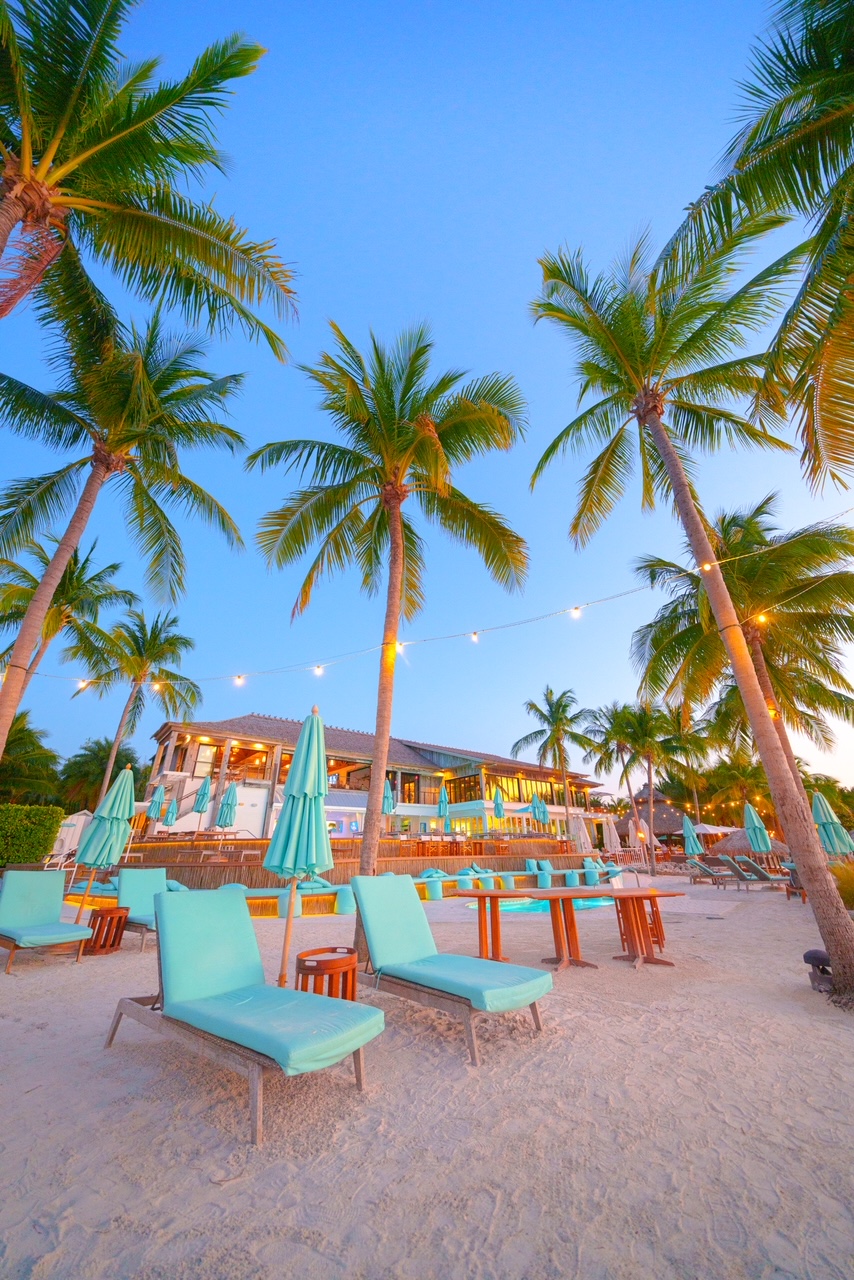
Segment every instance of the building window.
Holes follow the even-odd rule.
[[[419,804],[419,774],[402,773],[401,777],[401,794],[399,798],[402,803],[409,804]]]
[[[480,775],[470,775],[464,777],[450,779],[445,783],[450,804],[457,804],[470,802],[481,799]]]
[[[496,787],[500,788],[504,801],[517,802],[521,799],[519,784],[519,780],[516,776],[486,774],[486,786],[488,798],[493,800]]]
[[[223,747],[212,744],[201,743],[199,747],[193,773],[193,777],[200,778],[210,776],[218,769]]]
[[[179,772],[183,772],[186,764],[187,749],[186,744],[176,747],[173,757],[173,761],[170,767],[170,771]]]

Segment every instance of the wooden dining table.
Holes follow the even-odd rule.
[[[559,971],[571,967],[598,967],[583,958],[573,902],[607,897],[614,903],[623,951],[614,959],[627,960],[636,966],[645,963],[673,966],[673,962],[656,953],[656,944],[663,950],[665,939],[657,899],[684,896],[683,892],[657,889],[650,887],[620,888],[601,886],[570,887],[529,890],[488,889],[457,891],[456,897],[475,899],[478,910],[478,940],[480,957],[507,962],[502,949],[500,900],[529,899],[548,902],[555,945],[556,955],[545,959],[544,963],[554,963]]]

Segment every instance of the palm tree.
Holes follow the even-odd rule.
[[[776,422],[772,389],[765,378],[762,357],[734,355],[746,336],[775,315],[782,289],[800,258],[795,250],[730,292],[731,280],[747,248],[776,221],[773,217],[746,218],[701,256],[671,255],[649,267],[644,239],[610,273],[591,279],[580,255],[563,252],[543,259],[544,292],[535,306],[535,316],[555,322],[575,339],[580,357],[577,368],[585,408],[552,442],[538,464],[533,481],[562,452],[594,442],[600,450],[583,477],[571,532],[577,544],[585,543],[608,516],[624,490],[635,460],[629,429],[635,428],[644,507],[652,507],[659,496],[672,502],[686,532],[696,566],[703,572],[706,590],[767,776],[776,810],[833,964],[835,990],[842,999],[854,998],[854,922],[848,916],[826,863],[805,795],[793,777],[753,664],[751,652],[716,557],[691,478],[691,452],[718,448],[724,439],[734,446],[784,447],[767,429]],[[750,400],[750,418],[732,405]]]
[[[588,712],[584,730],[588,743],[584,761],[593,765],[597,776],[612,772],[618,763],[620,768],[620,781],[625,783],[633,816],[637,824],[640,820],[636,802],[626,764],[630,751],[626,718],[631,709],[628,705],[615,702]]]
[[[525,702],[525,711],[539,723],[539,727],[516,741],[511,748],[511,756],[516,759],[524,751],[536,746],[538,761],[543,766],[548,766],[560,771],[563,782],[567,835],[570,821],[567,771],[569,767],[569,755],[567,747],[569,743],[586,749],[590,748],[590,739],[578,728],[590,715],[585,709],[573,710],[577,705],[577,698],[572,690],[566,690],[556,696],[549,685],[544,689],[542,706],[531,700]]]
[[[717,740],[707,721],[691,722],[689,706],[664,706],[663,710],[669,723],[663,740],[665,749],[666,767],[671,775],[680,778],[690,791],[697,820],[701,821],[701,815],[698,788],[701,778],[701,767],[715,747]]]
[[[794,777],[800,785],[800,772],[786,726],[804,734],[825,750],[834,743],[827,715],[854,723],[854,688],[843,673],[843,646],[854,639],[854,574],[848,567],[854,554],[854,530],[840,525],[816,524],[783,535],[772,521],[777,495],[769,495],[749,508],[718,514],[709,532],[714,553],[739,616],[757,676]],[[651,556],[637,561],[637,574],[652,586],[662,586],[670,598],[651,621],[634,633],[632,648],[634,661],[643,673],[643,688],[648,696],[660,696],[686,709],[717,699],[713,711],[721,736],[730,742],[744,740],[748,731],[738,687],[733,684],[726,651],[708,602],[704,574],[693,567]]]
[[[74,640],[84,635],[92,624],[97,624],[100,610],[121,605],[129,609],[140,602],[134,592],[115,586],[112,580],[122,567],[117,562],[96,570],[92,563],[97,544],[96,540],[84,556],[75,548],[62,575],[43,626],[41,636],[27,668],[22,690],[23,694],[52,641],[62,633]],[[22,550],[34,561],[40,573],[35,572],[24,563],[10,559],[0,559],[0,628],[19,630],[41,579],[49,567],[51,555],[41,543],[29,542]],[[0,665],[4,665],[12,651],[11,644],[0,656]],[[49,535],[47,541],[55,545],[59,540]]]
[[[68,661],[84,662],[90,676],[74,697],[92,688],[100,698],[109,693],[118,685],[130,684],[130,692],[123,710],[105,769],[98,802],[103,799],[113,778],[117,753],[123,740],[134,733],[150,696],[170,719],[184,718],[200,703],[202,694],[198,685],[167,664],[180,664],[183,655],[196,646],[193,640],[177,631],[178,617],[167,613],[157,614],[149,625],[141,611],[130,610],[126,620],[119,623],[108,632],[97,628],[68,647],[65,656]]]
[[[43,744],[46,732],[31,725],[29,711],[22,711],[15,716],[0,763],[0,803],[30,803],[53,799],[58,790],[58,773],[59,755]]]
[[[59,774],[59,789],[66,806],[95,811],[107,765],[113,750],[113,740],[105,738],[87,740],[78,751],[65,760]],[[114,777],[127,766],[131,766],[134,775],[136,799],[141,799],[144,794],[144,785],[140,785],[142,772],[138,755],[133,747],[123,742],[116,754],[113,767]]]
[[[346,443],[294,439],[267,445],[250,455],[248,466],[266,469],[280,462],[309,476],[308,485],[293,492],[282,506],[264,515],[257,540],[269,563],[281,568],[299,560],[313,545],[319,544],[294,606],[293,617],[307,608],[318,579],[355,564],[367,594],[377,594],[387,567],[386,607],[381,650],[375,741],[360,861],[361,874],[375,874],[391,722],[396,655],[401,617],[411,621],[423,605],[424,544],[413,520],[403,511],[410,498],[426,519],[480,555],[492,577],[509,590],[521,586],[528,566],[525,543],[492,507],[474,502],[452,484],[452,469],[492,450],[509,450],[523,434],[525,405],[513,380],[494,373],[460,386],[465,374],[456,369],[431,377],[429,368],[433,342],[423,325],[404,332],[389,349],[371,335],[370,354],[365,358],[334,324],[334,351],[322,354],[318,365],[304,370],[322,393],[321,403]]]
[[[657,768],[672,764],[680,755],[679,747],[669,735],[673,723],[667,712],[657,704],[641,703],[625,708],[622,721],[628,752],[624,768],[626,778],[638,767],[645,767],[648,796],[647,824],[649,832],[649,858],[651,875],[657,874],[654,822],[655,772]]]
[[[56,267],[61,276],[74,278],[88,304],[79,315],[69,312],[63,319],[63,341],[55,359],[64,380],[60,389],[46,394],[5,375],[0,375],[0,411],[7,426],[20,434],[43,440],[55,450],[73,450],[76,456],[55,472],[11,483],[0,496],[0,553],[9,556],[34,539],[35,531],[69,512],[70,519],[26,612],[10,656],[0,697],[0,752],[18,706],[29,665],[43,630],[56,590],[81,539],[99,495],[107,483],[124,500],[128,530],[147,561],[147,579],[154,589],[174,600],[183,586],[185,565],[179,534],[166,512],[172,507],[196,515],[219,530],[232,545],[241,545],[238,529],[226,511],[204,488],[184,474],[179,463],[181,448],[224,448],[233,451],[244,443],[241,435],[215,419],[241,384],[237,375],[217,379],[199,366],[204,352],[196,339],[168,335],[157,312],[144,330],[124,330],[102,296],[82,278],[73,256],[65,254]]]
[[[813,232],[802,282],[771,346],[771,367],[790,381],[807,475],[816,486],[828,475],[842,477],[854,464],[854,402],[851,395],[851,347],[854,331],[854,224],[850,218],[854,196],[854,52],[849,0],[786,0],[777,7],[775,28],[755,50],[749,78],[743,86],[742,126],[725,155],[718,181],[696,202],[662,256],[683,262],[700,259],[720,244],[735,223],[752,211],[765,210],[810,221]]]
[[[253,72],[264,50],[234,35],[205,48],[183,78],[157,83],[158,59],[128,64],[118,50],[134,0],[92,0],[72,6],[63,0],[0,0],[0,253],[6,278],[0,289],[0,317],[35,287],[68,244],[84,250],[116,273],[123,285],[152,301],[163,300],[182,309],[192,323],[205,314],[212,327],[224,328],[235,319],[249,332],[263,335],[280,358],[285,350],[279,338],[250,309],[269,300],[281,315],[291,301],[291,275],[268,242],[257,243],[209,202],[193,202],[182,188],[211,169],[224,171],[224,160],[216,145],[212,118],[226,106],[230,83]]]

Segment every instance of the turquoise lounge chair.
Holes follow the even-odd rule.
[[[699,858],[686,857],[686,862],[691,880],[709,879],[717,887],[726,887],[727,883],[735,881],[736,877],[733,871],[709,865]]]
[[[166,872],[164,868],[129,869],[121,868],[118,874],[117,905],[121,908],[126,907],[129,911],[124,930],[141,934],[141,951],[145,950],[148,934],[156,932],[156,925],[154,907],[155,894],[168,892]]]
[[[10,973],[16,951],[38,949],[77,952],[77,963],[81,960],[85,943],[92,935],[92,930],[87,926],[61,922],[66,873],[61,870],[22,871],[7,870],[0,887],[0,947],[10,951],[4,972]]]
[[[529,1007],[537,1030],[543,1029],[536,1001],[553,989],[552,975],[536,969],[462,955],[439,954],[411,876],[397,876],[394,880],[356,875],[351,882],[357,900],[375,976],[362,978],[372,987],[459,1016],[463,1021],[472,1064],[480,1065],[473,1016],[477,1013],[500,1013]]]
[[[791,883],[789,875],[781,875],[770,873],[754,860],[745,855],[737,855],[735,861],[744,869],[758,880],[783,887]]]
[[[263,1135],[263,1071],[281,1069],[288,1077],[319,1070],[353,1056],[358,1089],[363,1088],[363,1047],[383,1031],[384,1017],[380,1010],[349,1001],[265,984],[260,953],[245,898],[236,892],[192,891],[185,893],[160,893],[154,898],[161,987],[159,995],[119,1000],[105,1046],[111,1047],[122,1016],[129,1017],[249,1078],[253,1143],[260,1145]]]
[[[740,884],[745,883],[748,892],[752,884],[759,886],[763,883],[762,879],[746,869],[727,855],[723,854],[718,854],[719,860],[735,875],[736,888],[740,890]]]

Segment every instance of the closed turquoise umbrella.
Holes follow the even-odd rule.
[[[118,776],[101,803],[96,809],[91,822],[85,831],[76,855],[77,864],[92,868],[76,919],[80,922],[97,869],[117,864],[131,836],[131,821],[135,815],[134,780],[132,769],[129,764]]]
[[[165,791],[163,785],[158,785],[153,792],[145,815],[151,820],[155,821],[159,821],[165,797]]]
[[[389,779],[385,779],[381,810],[383,815],[388,816],[392,815],[395,811],[395,800]]]
[[[162,820],[162,825],[167,828],[171,828],[177,820],[178,816],[178,806],[177,799],[173,797]]]
[[[494,818],[502,822],[505,818],[505,812],[502,793],[500,788],[496,787],[494,793],[493,802]]]
[[[197,792],[195,798],[192,811],[200,815],[197,827],[197,835],[200,830],[202,820],[201,815],[205,814],[210,804],[211,796],[211,786],[210,777],[209,775],[204,778]]]
[[[816,791],[813,796],[812,811],[823,850],[830,855],[846,855],[854,850],[854,845],[831,806],[822,793]]]
[[[759,814],[750,803],[745,803],[744,820],[745,829],[751,849],[754,853],[770,853],[772,849],[771,840]]]
[[[683,829],[684,845],[686,857],[695,858],[702,858],[706,853],[698,837],[692,822],[686,814],[683,818]]]
[[[234,826],[238,807],[238,795],[236,783],[232,781],[226,790],[219,808],[215,825],[221,828],[229,828]]]
[[[546,804],[539,794],[535,792],[532,802],[532,809],[533,815],[540,824],[545,825],[550,825],[550,816]]]
[[[440,788],[438,803],[438,816],[444,819],[444,831],[447,833],[451,831],[451,825],[449,813],[449,800],[446,788],[443,782]]]
[[[328,778],[323,724],[316,705],[303,725],[287,777],[283,807],[271,839],[263,865],[280,877],[293,881],[327,871],[334,866],[326,818],[324,798],[328,792]],[[287,981],[287,966],[294,912],[296,885],[292,883],[289,900],[279,979],[279,986],[285,986]]]

